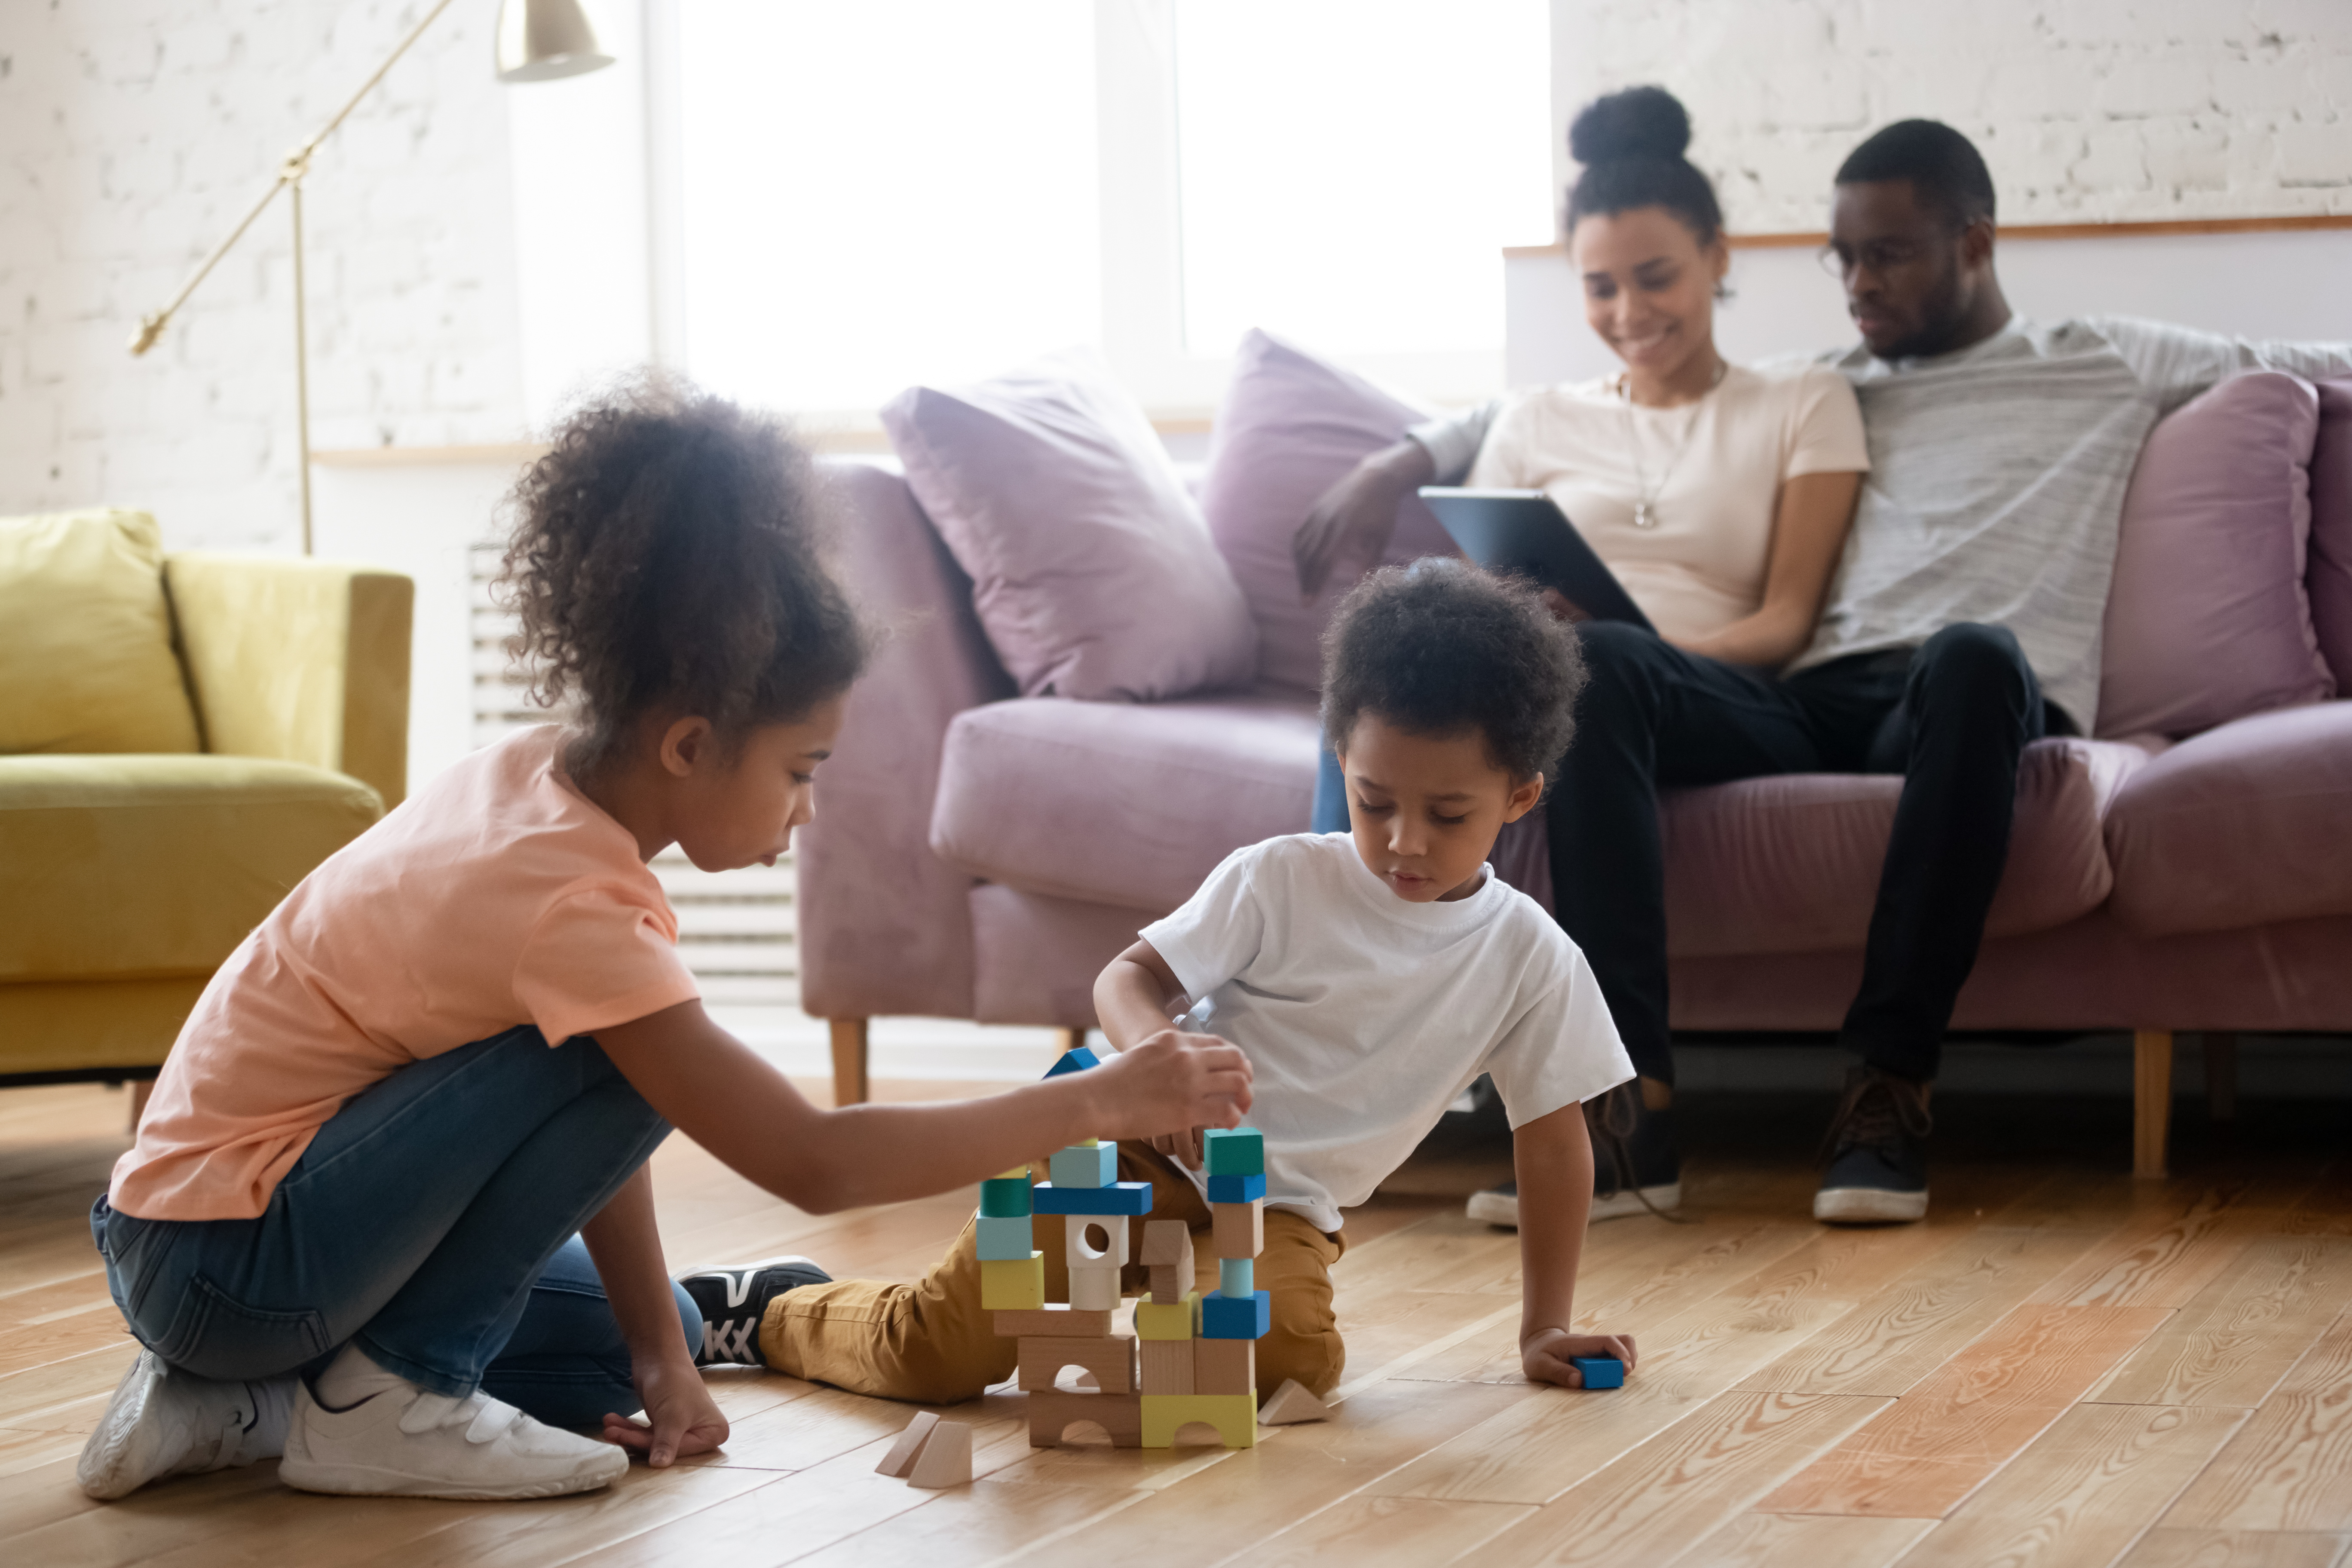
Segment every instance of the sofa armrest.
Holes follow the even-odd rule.
[[[352,776],[376,789],[387,811],[404,797],[414,584],[405,575],[351,563],[194,552],[167,557],[163,570],[184,668],[209,752],[297,761]]]
[[[961,710],[1013,695],[1013,686],[991,651],[972,610],[971,587],[893,465],[836,458],[823,465],[842,516],[839,563],[852,595],[886,639],[871,668],[851,693],[841,734],[817,777],[814,818],[796,838],[803,1005],[813,1016],[835,1019],[898,1015],[970,1017],[974,1002],[970,876],[945,864],[929,848],[929,829],[947,725]]]

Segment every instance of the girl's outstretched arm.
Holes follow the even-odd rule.
[[[981,1100],[901,1105],[862,1104],[825,1112],[812,1106],[771,1064],[709,1019],[698,1000],[596,1032],[596,1041],[658,1113],[747,1179],[815,1214],[925,1195],[981,1179],[1083,1139],[1147,1138],[1196,1126],[1234,1127],[1251,1104],[1250,1068],[1239,1047],[1208,1037],[1160,1034],[1108,1058],[1101,1066]]]
[[[606,1412],[604,1420],[606,1439],[646,1454],[652,1467],[665,1467],[677,1458],[712,1450],[725,1442],[730,1425],[709,1396],[694,1364],[693,1351],[684,1340],[658,1235],[650,1166],[643,1166],[581,1230],[630,1353],[636,1392],[649,1421],[640,1425],[623,1412]]]

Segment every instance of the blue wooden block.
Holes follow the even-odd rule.
[[[1014,1261],[1025,1259],[1035,1247],[1032,1219],[1028,1216],[1010,1217],[982,1215],[977,1220],[977,1257],[983,1261]]]
[[[1063,1187],[1052,1183],[1041,1184],[1032,1189],[1031,1196],[1034,1213],[1055,1215],[1138,1215],[1150,1212],[1151,1201],[1150,1184],[1143,1182],[1120,1182],[1099,1187]]]
[[[1200,1298],[1202,1339],[1260,1339],[1266,1335],[1270,1328],[1270,1296],[1265,1290],[1256,1290],[1245,1298],[1228,1297],[1221,1294]]]
[[[1265,1197],[1266,1190],[1265,1175],[1260,1173],[1242,1175],[1211,1173],[1207,1181],[1207,1200],[1213,1204],[1244,1204]]]
[[[1602,1389],[1622,1387],[1623,1381],[1624,1369],[1622,1363],[1613,1358],[1571,1358],[1571,1363],[1582,1375],[1585,1389]]]
[[[1204,1167],[1213,1175],[1237,1175],[1264,1174],[1264,1135],[1256,1129],[1241,1128],[1237,1129],[1211,1129],[1203,1131]]]
[[[1051,1066],[1044,1077],[1047,1079],[1068,1073],[1093,1068],[1099,1065],[1099,1058],[1087,1047],[1081,1046],[1066,1052]]]
[[[1254,1258],[1219,1258],[1220,1282],[1218,1295],[1231,1299],[1245,1299],[1255,1294],[1254,1275]]]
[[[1066,1188],[1097,1188],[1110,1185],[1116,1181],[1117,1148],[1116,1143],[1105,1143],[1093,1146],[1071,1146],[1056,1152],[1049,1158],[1050,1178],[1055,1186]]]

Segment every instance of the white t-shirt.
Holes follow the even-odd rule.
[[[1762,605],[1779,496],[1786,480],[1811,472],[1864,472],[1871,467],[1853,388],[1833,367],[1811,363],[1729,368],[1713,391],[1693,403],[1665,409],[1630,405],[1618,394],[1618,377],[1530,390],[1507,400],[1488,432],[1467,479],[1472,486],[1543,489],[1562,509],[1664,637],[1685,639],[1705,636],[1754,613]],[[1636,527],[1636,501],[1654,494],[1651,527]]]
[[[1462,900],[1419,904],[1401,899],[1362,863],[1348,833],[1281,837],[1234,852],[1180,910],[1139,933],[1161,955],[1195,1004],[1196,1025],[1242,1046],[1254,1067],[1255,1100],[1246,1123],[1265,1133],[1269,1205],[1293,1209],[1326,1233],[1340,1228],[1339,1208],[1363,1204],[1437,1122],[1451,1101],[1483,1072],[1492,1075],[1514,1128],[1628,1080],[1633,1072],[1583,954],[1539,905],[1486,869],[1478,889]]]

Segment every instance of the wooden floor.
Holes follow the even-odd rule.
[[[1776,1095],[1685,1097],[1686,1226],[1634,1218],[1595,1226],[1578,1297],[1590,1320],[1637,1333],[1645,1359],[1622,1391],[1586,1394],[1528,1387],[1516,1375],[1516,1240],[1462,1219],[1458,1196],[1501,1170],[1485,1151],[1428,1152],[1349,1223],[1352,1246],[1336,1272],[1349,1363],[1332,1423],[1268,1430],[1256,1451],[1029,1450],[1014,1395],[992,1394],[952,1413],[977,1425],[975,1485],[926,1493],[871,1473],[910,1408],[748,1371],[713,1376],[735,1432],[725,1453],[581,1499],[492,1505],[315,1499],[279,1487],[272,1465],[163,1484],[114,1505],[90,1503],[72,1485],[73,1458],[132,1351],[109,1302],[82,1215],[122,1142],[121,1094],[78,1087],[0,1092],[0,1561],[12,1564],[765,1564],[1166,1563],[1621,1563],[2084,1565],[2327,1568],[2352,1542],[2352,1173],[2343,1104],[2246,1103],[2232,1131],[2184,1107],[2171,1181],[2130,1181],[2126,1109],[2108,1100],[1939,1100],[1934,1215],[1919,1226],[1832,1231],[1809,1223],[1810,1150],[1827,1104]],[[914,1277],[961,1224],[972,1193],[820,1220],[776,1204],[677,1140],[657,1158],[664,1235],[676,1265],[804,1250],[841,1272]]]

